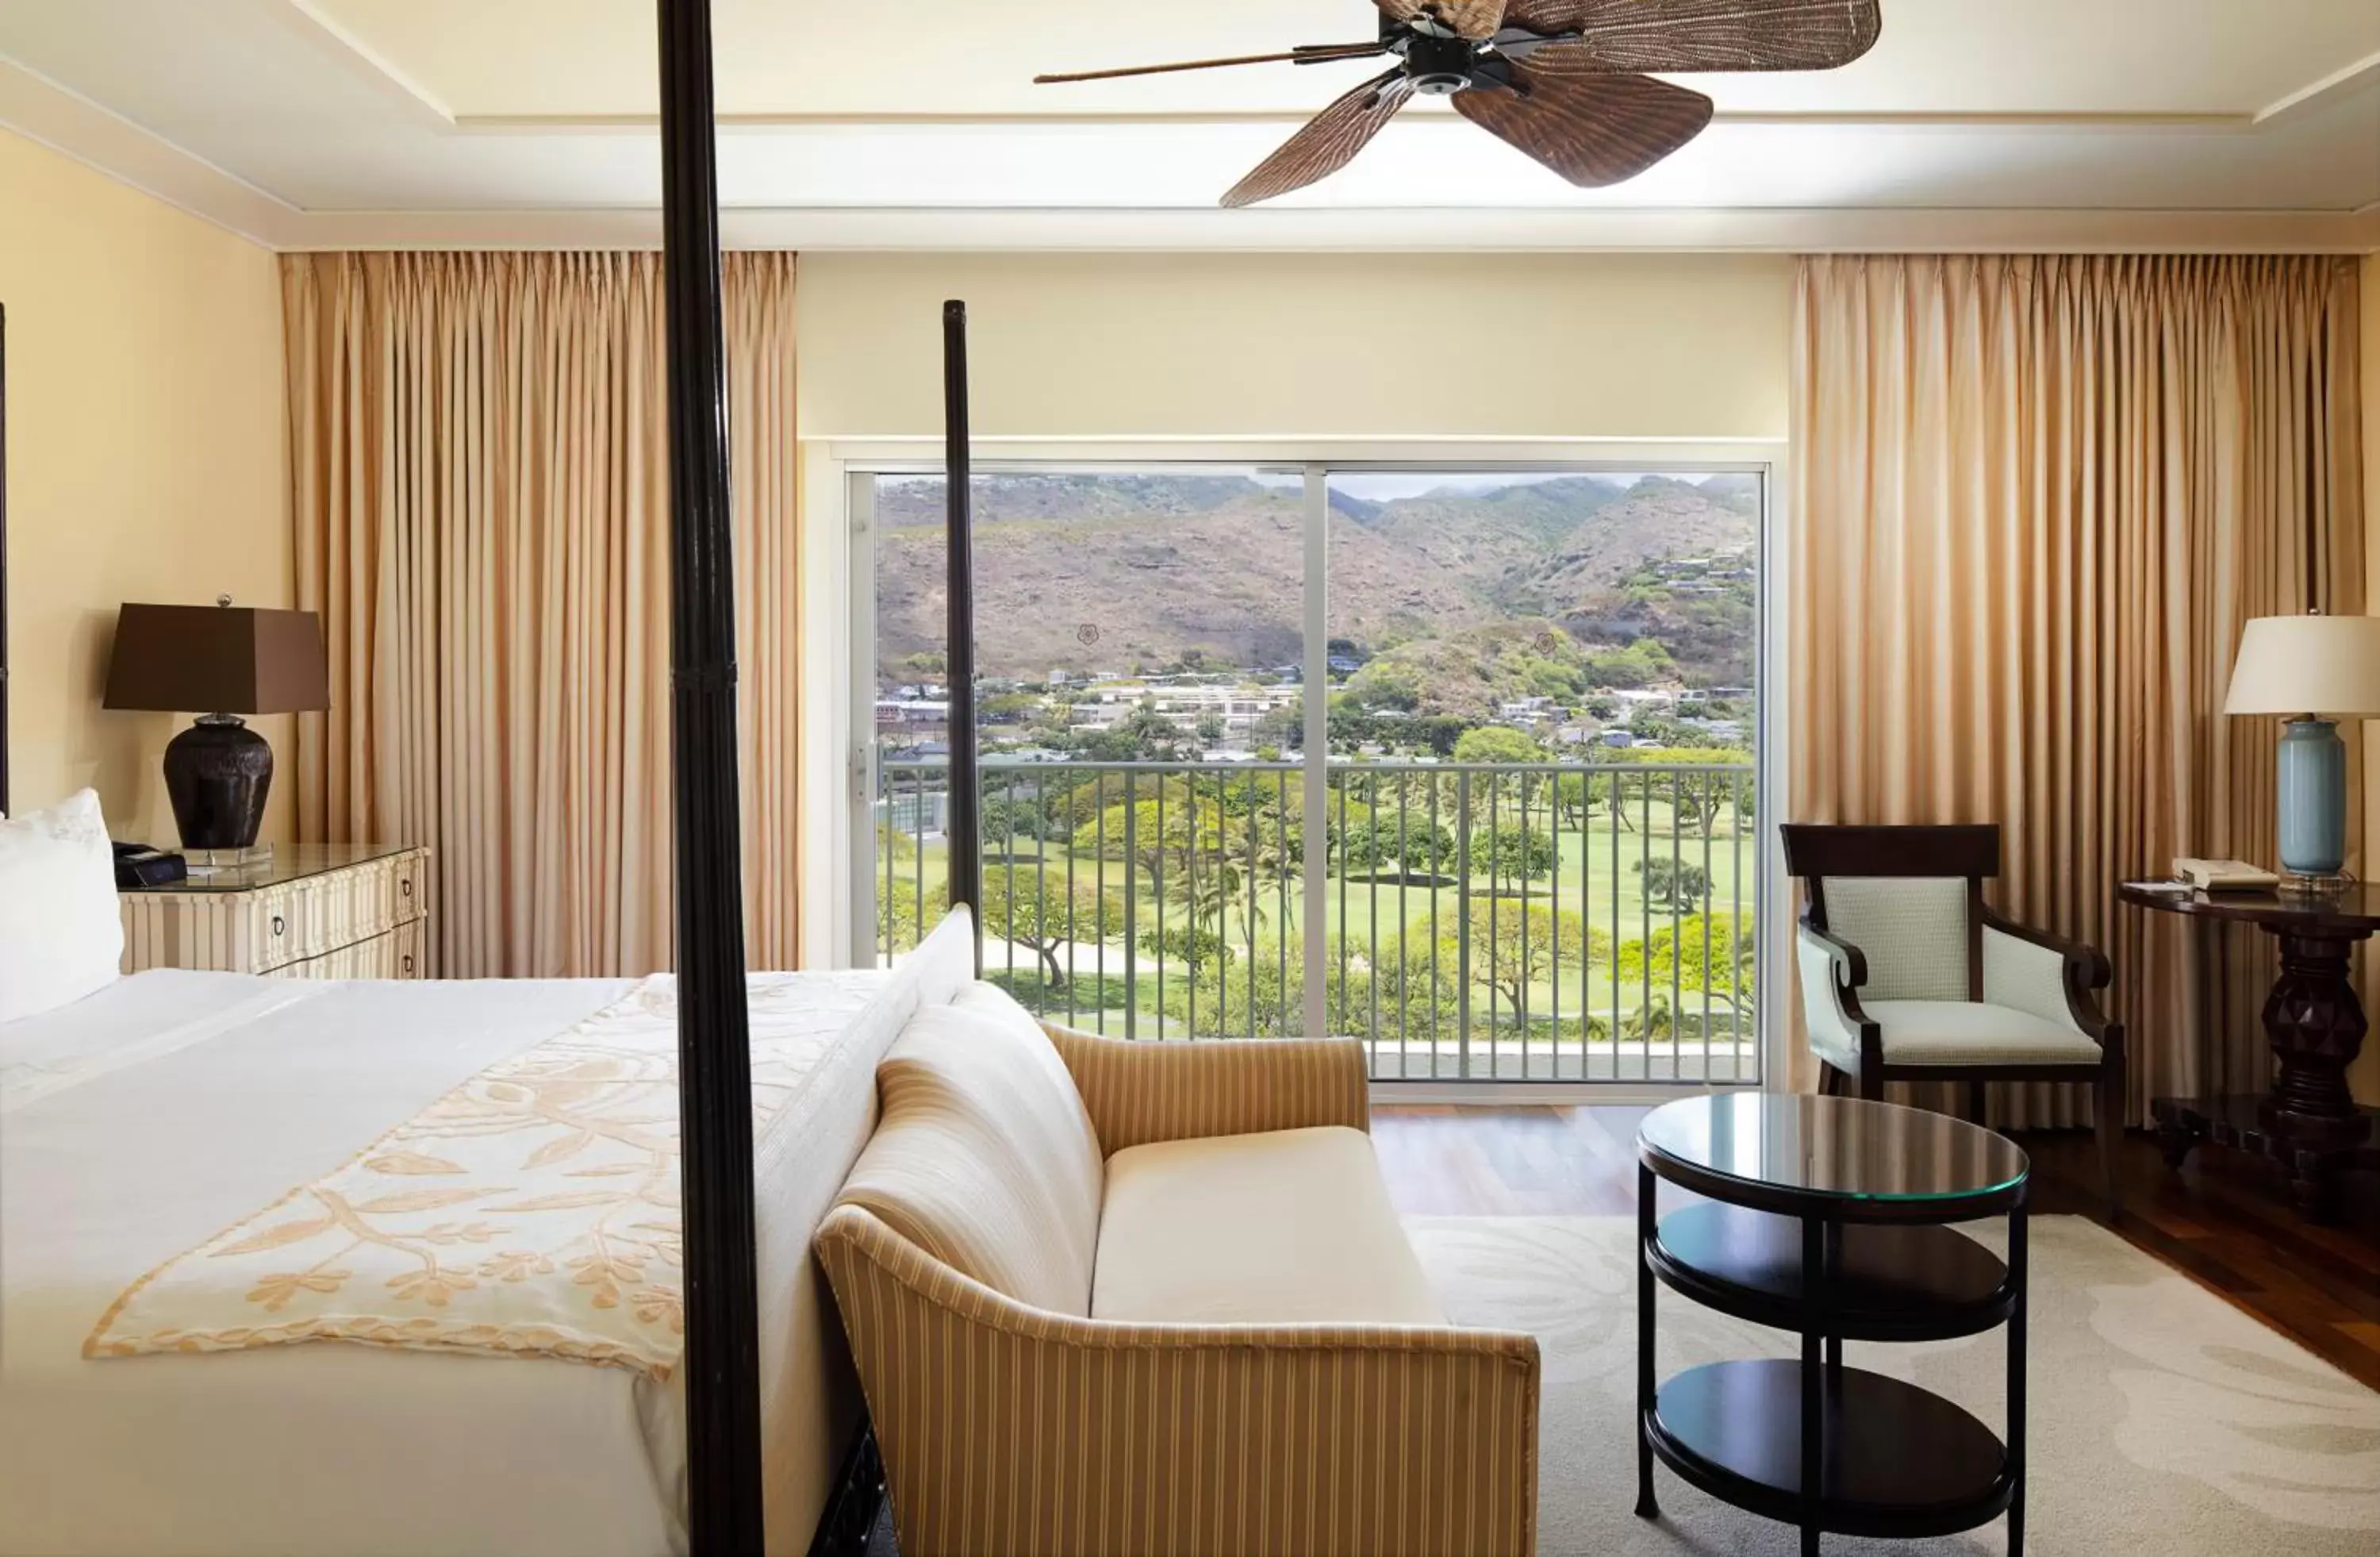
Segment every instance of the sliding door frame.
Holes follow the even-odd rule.
[[[1764,479],[1758,544],[1755,762],[1756,988],[1775,992],[1756,1004],[1760,1078],[1787,1076],[1791,958],[1791,904],[1774,819],[1785,775],[1782,755],[1792,715],[1791,687],[1780,674],[1788,483],[1784,440],[1038,440],[978,438],[977,474],[1065,471],[1070,474],[1213,473],[1218,467],[1303,478],[1305,498],[1304,658],[1306,686],[1326,686],[1329,630],[1329,480],[1368,473],[1595,475],[1622,472],[1751,473]],[[805,713],[817,760],[805,772],[844,803],[805,808],[806,881],[832,912],[805,916],[812,966],[871,966],[876,958],[877,912],[873,805],[879,780],[873,715],[876,675],[875,481],[881,476],[941,474],[941,449],[927,439],[838,440],[810,445],[805,462],[808,511],[830,521],[806,526],[806,570],[839,594],[828,633],[812,637],[814,706]],[[1459,1102],[1654,1100],[1745,1082],[1564,1082],[1451,1079],[1375,1082],[1384,1101]],[[1306,699],[1306,751],[1325,754],[1305,767],[1307,827],[1318,826],[1328,797],[1327,709],[1323,699]],[[1307,923],[1327,923],[1327,887],[1319,871],[1302,876]],[[1307,1030],[1323,1031],[1328,1009],[1321,978],[1305,979]],[[1319,975],[1322,942],[1306,948],[1309,975]]]

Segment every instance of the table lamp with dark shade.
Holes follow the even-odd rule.
[[[2380,717],[2380,617],[2307,615],[2254,619],[2247,624],[2234,668],[2225,712],[2228,716],[2277,715],[2285,718],[2277,772],[2278,862],[2294,884],[2318,890],[2338,882],[2347,858],[2348,753],[2336,727],[2338,720]]]
[[[115,710],[200,712],[196,723],[169,744],[163,761],[167,789],[184,847],[195,851],[245,850],[255,845],[271,785],[273,760],[268,741],[245,726],[242,716],[324,710],[330,706],[326,658],[318,617],[312,613],[234,607],[226,595],[213,607],[127,603],[121,609],[103,706]]]

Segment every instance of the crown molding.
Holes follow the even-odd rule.
[[[298,241],[304,213],[274,195],[189,152],[108,108],[6,58],[0,58],[0,126],[186,213],[267,248],[283,248]]]
[[[1254,126],[1294,129],[1312,121],[1312,110],[1095,110],[1002,114],[915,112],[896,113],[721,113],[716,119],[722,130],[835,129],[887,128],[959,128]],[[2251,113],[2003,112],[1850,111],[1832,112],[1721,111],[1712,116],[1712,126],[1877,128],[2063,129],[2099,131],[2191,129],[2253,133],[2265,116]],[[650,114],[466,115],[450,121],[455,129],[480,134],[563,135],[658,131],[659,116]],[[1413,116],[1452,121],[1459,116],[1442,103],[1421,100],[1405,112]]]
[[[2358,213],[1876,209],[1633,211],[1463,210],[1167,210],[731,209],[722,213],[722,240],[728,248],[857,250],[1463,252],[1488,250],[1553,252],[2370,252],[2380,249],[2380,207]],[[658,248],[659,215],[648,210],[569,212],[403,213],[308,215],[295,248],[315,249]]]
[[[2254,115],[2252,122],[2257,127],[2302,114],[2354,92],[2380,78],[2380,53],[2374,53],[2350,64],[2276,101]]]
[[[374,82],[389,99],[404,104],[415,118],[438,129],[453,129],[458,122],[454,112],[437,94],[360,36],[322,9],[317,0],[247,0],[249,5],[268,15],[276,24],[302,37],[346,67],[350,74]]]

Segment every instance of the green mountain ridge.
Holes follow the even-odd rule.
[[[1303,649],[1303,492],[1235,475],[997,475],[978,477],[975,489],[981,663],[987,675],[1022,678],[1163,666],[1197,649],[1211,661],[1259,668],[1293,663]],[[1477,491],[1449,488],[1378,502],[1334,492],[1330,529],[1331,635],[1378,652],[1521,617],[1556,624],[1587,646],[1624,647],[1637,637],[1680,633],[1682,670],[1725,683],[1733,680],[1738,656],[1722,643],[1732,620],[1709,622],[1709,602],[1686,610],[1625,585],[1662,561],[1750,548],[1756,537],[1759,478],[1724,473],[1701,481],[1576,476]],[[880,482],[877,498],[879,632],[882,662],[943,646],[942,483],[920,478]]]

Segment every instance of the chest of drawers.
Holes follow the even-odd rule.
[[[123,892],[119,896],[126,935],[124,972],[165,967],[244,973],[279,978],[405,979],[425,978],[429,853],[424,848],[362,845],[278,845],[269,858],[157,889]]]

